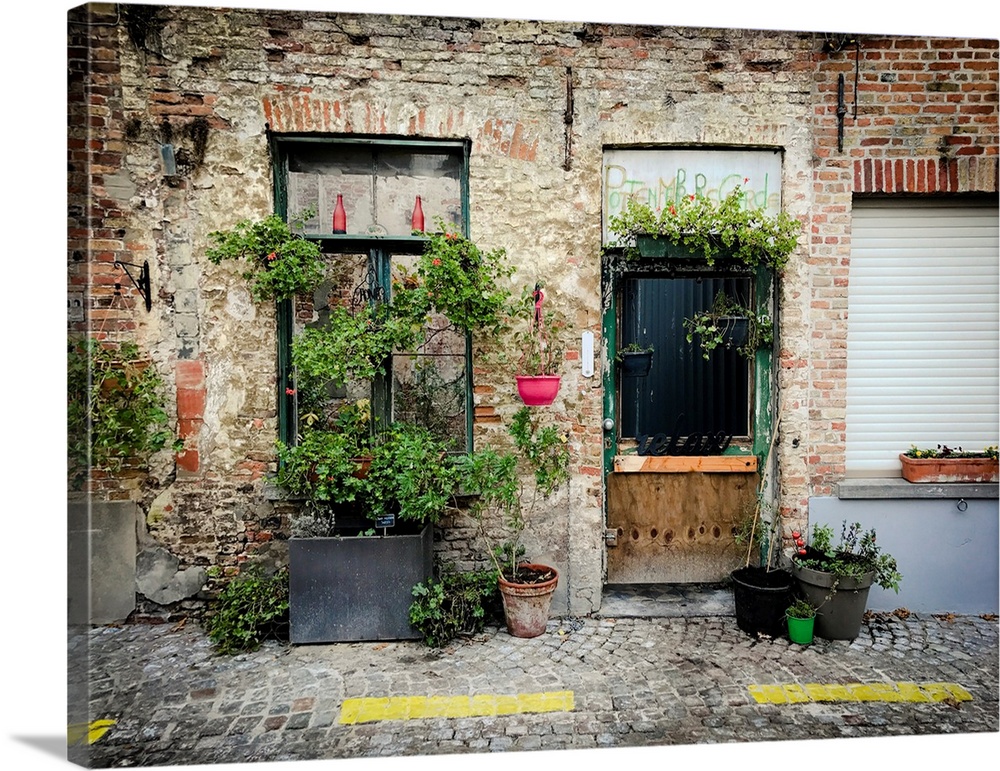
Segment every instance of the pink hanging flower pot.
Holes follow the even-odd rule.
[[[541,375],[537,376],[516,376],[518,394],[526,406],[546,406],[552,404],[556,397],[560,386],[561,376],[557,375]]]

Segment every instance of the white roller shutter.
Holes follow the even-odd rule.
[[[998,241],[998,210],[995,203],[973,204],[956,200],[863,199],[854,201],[848,313],[847,429],[846,464],[849,476],[899,476],[898,454],[913,444],[933,447],[940,443],[976,450],[998,442],[1000,415],[1000,248]]]

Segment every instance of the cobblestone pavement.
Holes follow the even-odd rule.
[[[226,763],[578,748],[650,746],[822,738],[986,732],[998,732],[998,624],[994,617],[875,614],[855,641],[818,641],[803,647],[782,639],[755,639],[739,630],[733,617],[552,619],[544,636],[518,640],[495,628],[437,651],[417,642],[362,643],[298,646],[270,642],[256,652],[229,657],[216,655],[199,625],[130,625],[95,628],[71,641],[71,661],[90,659],[90,719],[107,729],[90,747],[89,763],[96,767]],[[397,719],[347,724],[341,722],[344,699],[368,697],[510,695],[572,691],[572,709],[542,713]],[[873,700],[806,700],[781,704],[756,702],[752,685],[956,683],[971,699],[940,695],[925,702]]]

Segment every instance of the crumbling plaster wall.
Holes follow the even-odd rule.
[[[235,567],[246,555],[286,533],[286,516],[261,498],[265,473],[274,469],[275,407],[275,324],[273,307],[251,303],[235,266],[212,266],[204,257],[208,233],[273,210],[266,131],[471,138],[471,235],[483,248],[504,247],[517,267],[515,288],[544,279],[549,303],[567,313],[574,325],[558,401],[546,411],[568,433],[573,453],[572,483],[532,524],[527,544],[533,556],[559,566],[563,577],[554,613],[587,613],[598,606],[604,570],[600,361],[594,378],[581,377],[579,333],[593,331],[601,351],[600,277],[602,153],[606,145],[664,144],[782,148],[784,205],[794,216],[807,217],[811,194],[810,79],[813,37],[807,34],[492,20],[439,19],[166,7],[142,48],[119,29],[117,54],[121,61],[121,124],[131,128],[120,170],[130,249],[151,259],[155,300],[151,315],[137,308],[138,335],[172,374],[178,422],[187,443],[173,479],[147,494],[148,529],[187,563]],[[810,277],[802,246],[780,285],[782,390],[789,421],[804,423],[806,379],[790,362],[807,360]],[[476,438],[503,437],[508,417],[520,406],[508,373],[481,368],[476,374]],[[182,154],[177,175],[163,175],[157,147],[168,138]],[[458,523],[439,546],[445,555],[470,555]]]

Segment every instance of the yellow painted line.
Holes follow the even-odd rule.
[[[770,685],[762,684],[748,686],[748,690],[757,703],[786,704],[809,702],[895,702],[920,703],[950,701],[972,701],[972,695],[960,685],[953,683],[919,683],[897,682],[898,683],[803,684]]]
[[[401,720],[440,717],[456,718],[463,717],[492,716],[510,714],[570,711],[574,710],[574,695],[572,690],[510,695],[441,696],[373,697],[346,699],[341,705],[340,724],[353,724],[389,720]]]
[[[111,727],[115,725],[116,721],[108,719],[94,720],[88,724],[72,724],[68,726],[67,735],[68,745],[75,745],[79,744],[85,740],[87,744],[93,744],[101,738]]]

